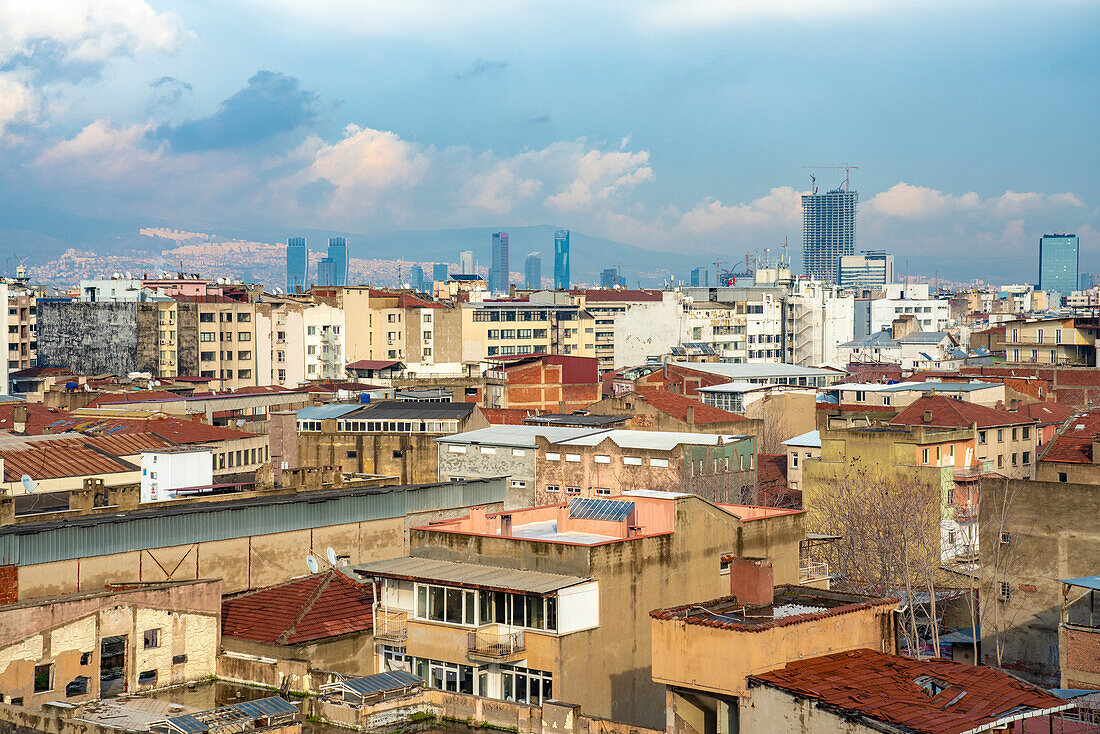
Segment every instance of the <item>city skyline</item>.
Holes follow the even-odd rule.
[[[960,249],[1003,251],[1018,280],[1033,272],[1035,238],[1044,231],[1077,231],[1086,261],[1098,223],[1096,187],[1084,122],[1098,105],[1087,70],[1096,53],[1087,42],[1100,23],[1093,5],[1019,6],[996,13],[988,6],[941,7],[933,24],[916,4],[903,3],[893,12],[838,3],[749,3],[742,14],[688,2],[681,14],[668,2],[646,2],[631,17],[609,7],[591,9],[591,28],[570,43],[571,54],[519,53],[567,22],[569,13],[549,13],[520,34],[507,34],[496,24],[459,19],[471,36],[451,45],[441,27],[390,3],[379,4],[379,25],[333,24],[341,3],[328,0],[329,15],[282,4],[261,10],[241,1],[230,18],[197,6],[129,0],[110,6],[95,3],[71,31],[25,4],[1,11],[8,27],[20,29],[1,53],[10,104],[0,115],[6,146],[0,188],[14,207],[53,206],[106,221],[142,217],[181,226],[319,228],[362,233],[549,223],[658,251],[714,252],[797,238],[801,195],[809,186],[801,166],[856,161],[864,204],[858,225],[865,244],[944,269]],[[1061,120],[1058,134],[1035,140],[1026,133],[1069,97],[1078,113]],[[382,36],[387,46],[348,63],[328,64],[332,54]],[[749,121],[735,111],[755,103],[775,108],[777,123]],[[981,25],[986,33],[960,43],[941,37],[944,20],[953,29]],[[843,62],[868,44],[877,50],[878,72]],[[383,63],[397,74],[397,98],[369,80]],[[609,48],[584,45],[592,32],[620,28],[623,38]],[[893,115],[934,134],[902,143]],[[870,115],[843,100],[885,100],[892,115]],[[795,40],[796,55],[766,47],[758,38]],[[1060,33],[1056,48],[1031,42],[1054,28]],[[1012,91],[987,83],[994,73],[1013,76]],[[624,99],[608,104],[597,90],[623,87]],[[423,99],[440,99],[447,113],[424,114]],[[9,229],[12,250],[37,248]],[[253,27],[267,28],[279,42],[256,42]],[[975,86],[985,90],[979,103],[961,104]],[[805,60],[825,54],[838,63],[818,67]],[[549,109],[544,100],[563,97],[576,104]],[[485,105],[496,105],[492,125],[481,124]],[[505,16],[521,21],[534,11],[508,9]],[[634,88],[618,83],[629,74],[647,82]],[[680,104],[654,104],[671,89]],[[726,120],[722,135],[706,126],[714,119]],[[709,113],[697,118],[681,111],[702,107]],[[840,183],[822,174],[823,189]],[[929,44],[939,52],[928,65]]]

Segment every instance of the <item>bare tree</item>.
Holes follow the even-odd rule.
[[[814,530],[841,537],[840,541],[827,545],[825,551],[838,588],[873,595],[903,597],[906,603],[901,632],[905,646],[919,657],[923,623],[918,617],[918,607],[924,595],[928,594],[930,638],[938,646],[938,618],[935,602],[943,551],[941,537],[942,507],[938,482],[922,481],[921,475],[873,469],[861,465],[860,459],[846,464],[842,475],[824,483],[815,494],[810,519]]]

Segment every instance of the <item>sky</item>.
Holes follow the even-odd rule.
[[[859,249],[889,249],[916,273],[962,263],[979,278],[989,257],[1018,264],[1018,279],[1033,279],[1038,238],[1045,230],[1080,233],[1083,270],[1100,271],[1100,163],[1094,130],[1100,109],[1100,3],[1088,0],[1021,2],[873,0],[657,0],[558,2],[418,0],[0,0],[0,195],[17,204],[44,206],[105,219],[136,219],[181,228],[320,228],[359,232],[551,224],[660,251],[741,253],[790,241],[794,254],[801,250],[800,199],[814,173],[822,189],[840,185],[845,171],[807,167],[852,164],[851,185],[860,192]]]

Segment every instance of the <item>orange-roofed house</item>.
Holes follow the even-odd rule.
[[[222,603],[222,642],[224,651],[283,660],[308,661],[308,668],[333,671],[350,676],[368,675],[374,673],[373,604],[373,588],[333,568],[282,583],[226,597]],[[301,680],[292,689],[304,690]],[[226,664],[234,664],[231,657]]]
[[[1047,444],[1041,454],[1035,479],[1042,481],[1083,484],[1100,484],[1100,434],[1100,410],[1085,410],[1071,415],[1061,428]]]
[[[661,387],[639,385],[629,392],[606,398],[588,407],[590,411],[597,414],[621,414],[629,417],[625,427],[637,430],[678,431],[710,433],[758,433],[763,421],[747,419],[742,415],[705,403],[696,396],[687,396],[673,392]]]
[[[639,491],[604,499],[576,497],[565,503],[490,514],[476,508],[467,516],[410,529],[410,556],[353,566],[355,574],[376,584],[375,636],[379,671],[402,667],[423,678],[429,686],[493,699],[537,705],[554,698],[580,705],[586,714],[652,728],[664,727],[664,695],[651,675],[651,610],[729,593],[729,559],[744,556],[770,558],[777,584],[797,583],[799,544],[805,537],[801,511],[713,504],[695,495]]]

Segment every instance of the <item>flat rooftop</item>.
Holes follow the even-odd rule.
[[[896,606],[899,600],[892,598],[879,598],[799,586],[777,586],[774,591],[773,604],[749,606],[739,602],[735,596],[728,596],[708,601],[652,611],[650,617],[665,620],[680,620],[686,623],[732,630],[756,630],[799,623],[880,606]]]

